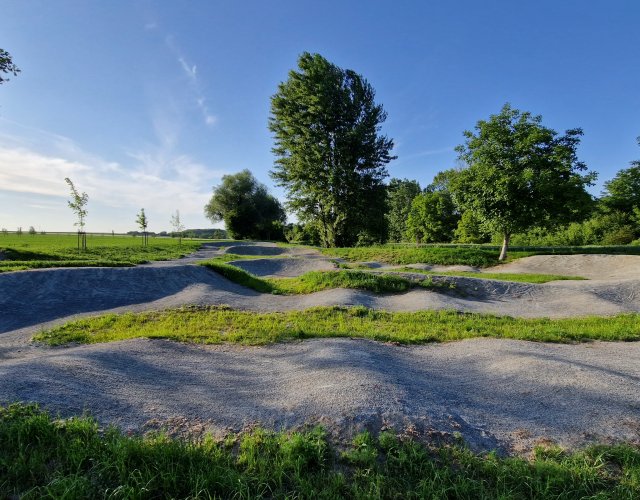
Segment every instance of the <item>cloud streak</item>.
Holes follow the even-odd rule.
[[[175,43],[173,37],[167,36],[165,40],[167,45],[176,58],[178,63],[189,82],[190,88],[193,95],[194,102],[201,114],[204,122],[207,126],[212,126],[217,123],[218,119],[209,109],[206,98],[202,89],[202,85],[198,76],[197,65],[188,61],[186,57],[180,50]]]

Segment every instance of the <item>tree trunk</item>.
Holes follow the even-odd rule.
[[[505,233],[504,236],[502,248],[499,257],[498,261],[502,261],[506,259],[510,240],[510,233]]]

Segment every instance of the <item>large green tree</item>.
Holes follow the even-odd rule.
[[[387,215],[389,240],[396,242],[402,241],[406,238],[407,222],[412,203],[415,197],[421,193],[421,188],[418,182],[414,180],[392,178],[387,188],[388,198],[388,210]]]
[[[605,207],[628,214],[633,214],[634,209],[640,209],[640,160],[631,161],[631,167],[618,171],[615,177],[604,184],[604,191],[601,200]],[[637,143],[640,145],[640,136]]]
[[[285,221],[286,215],[280,203],[276,198],[269,194],[265,185],[257,181],[250,171],[246,169],[236,174],[222,176],[222,183],[214,188],[212,198],[205,207],[205,215],[214,223],[224,221],[227,230],[232,238],[243,239],[247,238],[256,239],[279,239],[282,235],[282,228]]]
[[[414,198],[411,205],[407,221],[406,237],[419,243],[446,243],[452,240],[460,217],[457,211],[450,194],[446,191],[433,190],[422,193]]]
[[[507,103],[499,113],[477,123],[475,132],[465,131],[466,142],[458,147],[459,159],[467,166],[452,178],[451,187],[456,200],[463,210],[471,210],[486,229],[502,235],[503,239],[500,261],[506,258],[511,235],[536,227],[551,227],[583,218],[589,214],[593,199],[585,190],[595,179],[595,173],[586,173],[587,167],[577,157],[577,150],[582,132],[581,128],[568,130],[562,135],[542,125],[542,118],[513,108]]]
[[[272,178],[287,191],[288,205],[301,221],[317,224],[320,230],[321,241],[324,246],[349,246],[361,239],[383,240],[385,236],[386,188],[383,182],[387,175],[386,164],[394,158],[390,153],[394,141],[379,133],[387,115],[382,106],[375,103],[375,93],[372,87],[360,74],[334,65],[318,54],[303,53],[298,60],[298,70],[291,70],[287,81],[281,83],[271,99],[271,114],[268,127],[274,135],[275,143],[273,150],[276,157]]]
[[[6,50],[0,48],[0,84],[10,80],[2,74],[12,74],[16,77],[20,70],[13,62],[12,57]]]

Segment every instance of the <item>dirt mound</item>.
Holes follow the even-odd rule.
[[[272,259],[257,259],[232,261],[228,263],[257,276],[274,277],[296,277],[311,271],[321,271],[336,270],[335,264],[329,260],[319,259],[285,258],[276,258]]]
[[[640,279],[640,256],[634,255],[617,255],[581,254],[579,255],[541,255],[522,258],[506,264],[487,269],[486,272],[507,273],[532,273],[580,276],[595,280],[626,279]]]
[[[77,315],[95,314],[107,311],[149,310],[193,304],[229,305],[235,308],[260,311],[294,310],[317,306],[356,305],[393,311],[413,311],[429,309],[448,309],[524,317],[564,317],[594,315],[609,315],[625,312],[640,312],[640,280],[561,281],[539,285],[460,277],[434,277],[434,281],[445,281],[447,286],[433,290],[415,289],[403,294],[378,295],[360,290],[334,289],[307,295],[277,296],[262,294],[236,284],[201,266],[176,265],[172,266],[142,266],[131,268],[66,268],[4,273],[0,274],[0,311],[7,312],[0,315],[0,333],[31,327]],[[296,271],[308,270],[310,266],[331,264],[320,259],[306,259],[288,265],[303,266]],[[264,271],[279,272],[265,267],[280,265],[263,262]],[[242,265],[251,265],[249,260]]]
[[[104,425],[114,424],[124,429],[140,429],[147,421],[169,421],[173,419],[207,422],[211,431],[241,430],[244,426],[258,424],[277,430],[317,422],[346,434],[367,428],[375,432],[390,425],[400,432],[409,427],[417,438],[431,439],[434,430],[451,435],[459,432],[473,448],[526,452],[540,439],[550,439],[568,447],[583,446],[593,440],[638,442],[640,393],[637,389],[640,361],[640,343],[595,343],[584,345],[561,345],[494,339],[478,339],[408,348],[370,341],[343,339],[320,339],[262,347],[233,346],[199,346],[166,341],[140,340],[40,350],[0,363],[0,402],[30,401],[63,416],[78,415],[87,410]]]
[[[275,246],[257,245],[248,244],[244,245],[240,245],[230,246],[226,248],[225,253],[240,255],[255,255],[262,256],[260,255],[268,256],[281,255],[286,253],[286,249],[279,247]]]

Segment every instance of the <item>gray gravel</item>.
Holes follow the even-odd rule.
[[[283,258],[253,259],[230,261],[229,264],[233,265],[257,276],[266,277],[296,277],[311,271],[325,271],[336,270],[337,266],[331,261],[327,259],[317,258],[301,258]]]
[[[375,431],[387,426],[427,438],[435,433],[460,433],[473,447],[521,453],[548,439],[570,448],[591,442],[640,441],[640,344],[602,343],[575,345],[557,345],[493,339],[479,339],[409,348],[360,340],[328,339],[261,347],[212,347],[188,345],[158,340],[138,340],[107,344],[34,350],[0,363],[0,401],[35,401],[65,416],[88,410],[102,422],[113,423],[125,429],[140,429],[150,421],[189,425],[203,422],[212,431],[240,430],[247,425],[259,424],[276,429],[295,427],[308,422],[321,422],[348,435],[365,427]]]
[[[409,348],[350,339],[317,340],[258,348],[206,347],[145,340],[54,349],[30,344],[32,332],[68,319],[108,311],[150,310],[189,304],[227,304],[237,308],[261,311],[299,309],[320,305],[362,305],[391,310],[447,308],[524,316],[561,316],[640,311],[640,281],[636,279],[606,279],[530,285],[469,278],[445,278],[459,287],[450,294],[417,289],[402,295],[377,296],[366,292],[339,289],[303,296],[288,297],[264,295],[241,287],[193,263],[231,249],[214,244],[185,259],[130,268],[88,268],[43,270],[0,274],[0,402],[34,401],[65,416],[88,410],[102,422],[133,429],[162,425],[188,430],[197,426],[220,432],[256,423],[275,428],[293,427],[310,422],[321,422],[341,435],[366,427],[376,430],[389,426],[427,438],[460,432],[474,447],[524,453],[538,441],[548,439],[573,448],[593,441],[640,440],[640,343],[596,343],[577,345],[555,345],[503,340],[482,339]],[[285,250],[287,260],[320,260],[315,254]],[[259,254],[263,249],[239,250]]]

